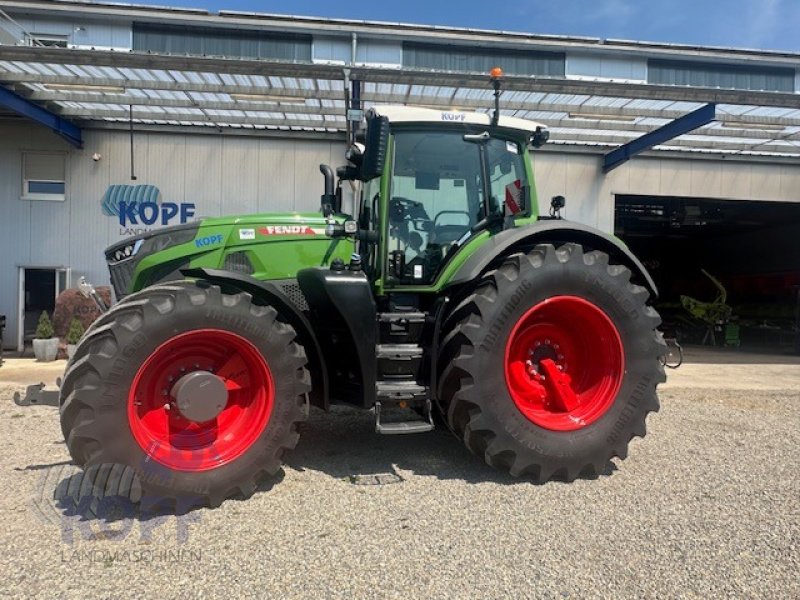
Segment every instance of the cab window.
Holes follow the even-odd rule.
[[[520,146],[515,142],[507,140],[492,138],[485,145],[485,153],[490,184],[490,193],[495,207],[504,209],[506,215],[510,216],[529,212],[527,196],[527,175],[524,163],[524,155]]]
[[[453,246],[483,217],[482,183],[480,149],[477,144],[464,142],[462,132],[424,132],[408,131],[395,133],[394,160],[388,209],[388,252],[390,264],[402,263],[402,274],[394,278],[409,283],[430,283]],[[397,272],[394,266],[388,273]]]

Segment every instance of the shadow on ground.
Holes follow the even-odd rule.
[[[433,477],[444,480],[460,480],[471,484],[488,483],[499,485],[537,485],[529,479],[518,479],[490,467],[480,458],[470,453],[461,441],[447,431],[439,429],[431,433],[411,435],[379,435],[374,432],[374,413],[345,407],[334,407],[330,413],[313,410],[310,419],[301,426],[301,437],[297,448],[286,457],[284,468],[299,471],[312,470],[357,485],[384,485],[401,482],[412,476]],[[21,470],[51,470],[50,483],[43,484],[43,496],[53,490],[51,506],[64,518],[111,523],[131,518],[143,522],[175,514],[187,514],[202,507],[196,498],[189,498],[175,506],[165,506],[156,499],[141,498],[141,490],[130,468],[119,465],[100,465],[84,471],[69,463],[62,462],[49,465],[30,465]],[[262,483],[255,493],[269,490],[286,476],[283,468],[277,475]],[[617,467],[610,461],[601,477],[610,475]]]

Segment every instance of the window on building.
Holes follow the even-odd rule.
[[[64,35],[44,34],[32,33],[26,37],[27,44],[33,46],[41,46],[66,48],[68,44],[68,37]]]
[[[657,84],[759,91],[794,92],[795,78],[794,69],[790,68],[691,62],[652,59],[648,61],[648,83]]]
[[[28,200],[50,200],[61,201],[65,200],[66,184],[66,154],[25,153],[23,157],[23,183],[22,198]]]
[[[521,75],[532,75],[561,77],[565,76],[565,57],[563,53],[493,48],[474,48],[405,42],[403,46],[403,66],[435,70],[485,73],[495,66],[501,66],[506,74]]]
[[[311,61],[312,36],[308,35],[232,29],[167,26],[133,23],[133,50],[169,54],[178,54],[240,58],[272,59],[298,62]]]

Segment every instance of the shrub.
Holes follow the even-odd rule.
[[[54,335],[54,329],[47,311],[43,311],[40,316],[35,333],[35,338],[40,339],[51,339]]]
[[[70,322],[68,331],[66,337],[66,343],[72,345],[77,344],[83,335],[85,330],[80,320],[75,317],[73,317]]]

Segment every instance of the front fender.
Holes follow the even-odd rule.
[[[263,299],[279,309],[280,315],[293,326],[298,336],[298,340],[304,347],[308,356],[312,382],[311,404],[325,410],[329,409],[329,387],[327,365],[319,342],[310,321],[306,317],[278,287],[268,281],[260,281],[248,275],[223,270],[206,268],[189,268],[180,271],[184,276],[208,282],[224,288],[233,288],[250,294],[255,298]]]
[[[446,285],[445,290],[474,281],[494,263],[498,258],[540,243],[578,243],[589,248],[602,251],[631,269],[634,279],[638,279],[647,289],[654,301],[658,296],[657,288],[652,278],[642,263],[620,239],[579,223],[562,220],[540,220],[531,224],[505,230],[491,237],[471,254]]]

